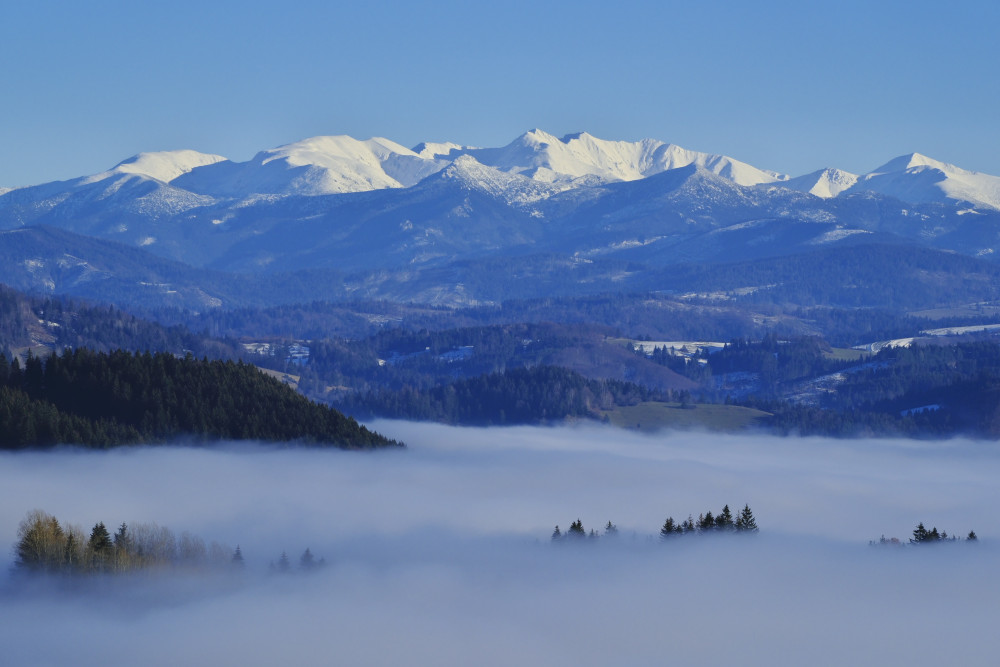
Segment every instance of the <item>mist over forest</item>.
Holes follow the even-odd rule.
[[[0,454],[0,640],[10,664],[99,664],[128,655],[144,664],[270,664],[315,661],[318,655],[342,664],[414,664],[433,654],[435,664],[800,664],[932,664],[960,661],[984,665],[983,642],[991,633],[999,585],[996,578],[1000,458],[995,443],[975,441],[837,440],[671,433],[647,435],[600,426],[477,429],[382,421],[369,426],[408,443],[408,450],[352,452],[234,444],[219,448],[173,446],[92,453],[75,449]],[[246,562],[242,571],[193,574],[179,571],[65,581],[12,575],[18,524],[33,509],[46,510],[67,525],[154,523],[241,550]],[[663,543],[656,534],[668,515],[679,519],[749,503],[761,530],[753,536],[701,535]],[[882,535],[906,542],[918,521],[961,536],[975,529],[979,542],[886,548],[868,545]],[[619,534],[573,545],[551,543],[552,528],[576,521],[599,532],[611,520]],[[305,549],[327,561],[324,568],[300,572],[298,559]],[[286,574],[271,570],[284,551],[293,565]]]

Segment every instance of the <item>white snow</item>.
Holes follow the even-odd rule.
[[[818,245],[838,241],[856,234],[869,234],[873,233],[867,230],[849,228],[839,228],[827,232],[809,242],[814,245]]]
[[[1000,209],[1000,177],[971,171],[927,157],[918,153],[912,153],[894,159],[860,178],[850,191],[873,191],[915,203],[958,201],[994,209]]]
[[[427,159],[432,159],[440,157],[448,158],[452,152],[469,150],[475,148],[470,146],[464,146],[450,142],[437,143],[433,142],[423,142],[412,148],[412,151],[421,157]]]
[[[791,178],[780,185],[787,188],[808,193],[826,199],[835,197],[855,184],[859,177],[848,172],[833,168],[826,168],[799,177]]]
[[[466,149],[461,152],[474,156],[479,162],[508,172],[521,174],[543,182],[565,183],[586,177],[596,177],[604,181],[631,181],[641,179],[667,170],[694,164],[741,185],[754,185],[786,180],[788,176],[760,169],[725,156],[694,152],[652,138],[634,142],[601,140],[585,132],[559,138],[536,128],[501,148]]]
[[[247,163],[223,162],[194,171],[179,181],[182,186],[199,193],[243,198],[252,195],[321,195],[409,187],[448,165],[447,161],[426,158],[386,138],[374,138],[363,141],[343,135],[315,137],[260,152]]]
[[[975,333],[989,331],[996,331],[1000,330],[1000,324],[980,324],[982,325],[964,326],[950,327],[930,329],[921,331],[922,334],[933,336],[942,336],[959,335],[971,333]]]
[[[173,150],[175,151],[144,152],[125,160],[114,167],[109,173],[124,173],[144,176],[168,183],[178,177],[191,171],[196,168],[217,163],[226,160],[224,156],[202,153],[192,150]]]
[[[465,155],[459,157],[441,173],[441,177],[461,182],[466,188],[478,190],[503,199],[511,204],[529,204],[550,196],[566,188],[546,183],[540,183],[519,174],[508,173],[496,168],[484,165],[471,156]]]

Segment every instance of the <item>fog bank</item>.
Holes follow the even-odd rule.
[[[842,441],[691,434],[642,435],[603,427],[467,429],[381,421],[374,428],[408,443],[409,450],[359,453],[236,445],[208,450],[182,447],[0,454],[0,559],[7,570],[18,524],[28,510],[39,508],[88,531],[98,519],[110,525],[148,521],[242,548],[246,572],[197,578],[173,574],[113,582],[89,582],[79,591],[57,584],[16,585],[5,573],[0,589],[0,635],[5,664],[264,664],[287,663],[486,665],[727,664],[931,664],[960,659],[973,664],[991,664],[990,638],[1000,586],[996,581],[1000,459],[995,442]],[[653,538],[665,518],[718,510],[727,502],[734,510],[749,502],[762,530],[755,538],[684,536],[666,545]],[[962,535],[975,528],[981,542],[887,549],[866,546],[883,534],[906,539],[918,521]],[[588,530],[614,521],[620,537],[568,547],[550,544],[551,530],[579,518]],[[329,563],[318,573],[269,574],[268,564],[286,550],[294,564],[306,546]]]

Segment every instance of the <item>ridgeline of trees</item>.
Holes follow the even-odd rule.
[[[166,326],[142,319],[113,306],[88,304],[64,298],[29,296],[0,284],[0,352],[33,346],[39,343],[56,350],[84,347],[98,351],[125,350],[145,350],[181,353],[187,351],[198,357],[237,358],[244,352],[235,339],[219,339],[193,333],[187,328],[178,325]]]
[[[659,538],[665,541],[680,535],[723,533],[738,533],[751,534],[759,531],[756,519],[748,504],[734,517],[727,503],[716,516],[710,511],[700,515],[696,521],[691,515],[685,520],[677,523],[672,516],[667,518],[659,531]],[[554,542],[560,542],[587,539],[592,540],[603,536],[592,528],[588,534],[581,521],[579,518],[571,523],[569,529],[564,533],[557,524],[550,538]],[[604,537],[617,537],[619,533],[617,526],[608,520],[603,533]]]
[[[607,380],[591,380],[566,369],[552,366],[510,369],[501,373],[492,373],[422,390],[407,388],[397,391],[386,390],[348,397],[340,405],[347,413],[471,425],[493,425],[542,423],[570,418],[597,418],[600,410],[619,405],[630,405],[657,398],[658,394],[636,384]]]
[[[88,536],[79,526],[60,524],[57,518],[41,510],[33,510],[20,522],[14,549],[14,571],[18,573],[78,575],[85,574],[124,574],[155,569],[180,569],[191,571],[241,569],[247,564],[239,544],[234,550],[214,541],[206,544],[201,538],[185,531],[178,537],[169,529],[153,523],[121,524],[112,535],[103,522],[95,523]],[[297,571],[310,572],[326,565],[325,558],[316,558],[307,547],[299,559]],[[276,565],[272,560],[269,567],[272,572],[286,573],[294,571],[285,551]]]
[[[949,536],[946,531],[939,532],[935,526],[931,530],[927,530],[921,521],[913,531],[912,536],[909,540],[909,545],[925,545],[939,543],[947,543],[960,541],[959,537],[955,535]],[[868,544],[879,546],[903,546],[903,542],[897,538],[886,538],[883,534],[878,541],[872,540]],[[962,541],[969,542],[978,542],[978,537],[973,529]]]
[[[975,340],[966,342],[943,341],[939,344],[915,344],[909,347],[886,348],[845,374],[834,391],[825,393],[817,406],[798,405],[774,398],[753,397],[740,403],[773,413],[768,425],[779,433],[848,436],[886,435],[943,436],[962,434],[990,437],[1000,436],[1000,347],[995,340]]]
[[[198,360],[191,357],[179,358],[169,354],[134,354],[122,351],[103,354],[79,348],[43,359],[29,355],[24,367],[0,354],[0,448],[15,449],[60,444],[77,444],[93,447],[164,441],[185,436],[204,441],[229,439],[283,442],[294,441],[358,449],[400,445],[369,430],[335,410],[313,403],[287,386],[243,362]]]
[[[202,570],[242,564],[242,554],[238,546],[236,551],[214,542],[207,544],[200,538],[184,531],[179,538],[170,530],[153,523],[121,524],[112,536],[102,521],[95,524],[88,536],[79,526],[63,525],[53,516],[41,510],[33,510],[20,522],[15,547],[15,571],[32,573],[69,574],[111,573],[118,574],[150,569],[179,568]]]

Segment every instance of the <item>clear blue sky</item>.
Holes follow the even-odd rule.
[[[0,25],[0,185],[23,185],[99,172],[140,151],[191,148],[245,161],[259,150],[319,134],[386,137],[410,146],[426,139],[495,147],[536,126],[557,135],[584,130],[606,139],[658,138],[694,150],[723,153],[759,166],[796,175],[829,165],[863,173],[898,155],[915,151],[968,168],[1000,175],[1000,3],[907,1],[773,2],[488,1],[438,2],[212,2],[36,2],[4,2]]]

